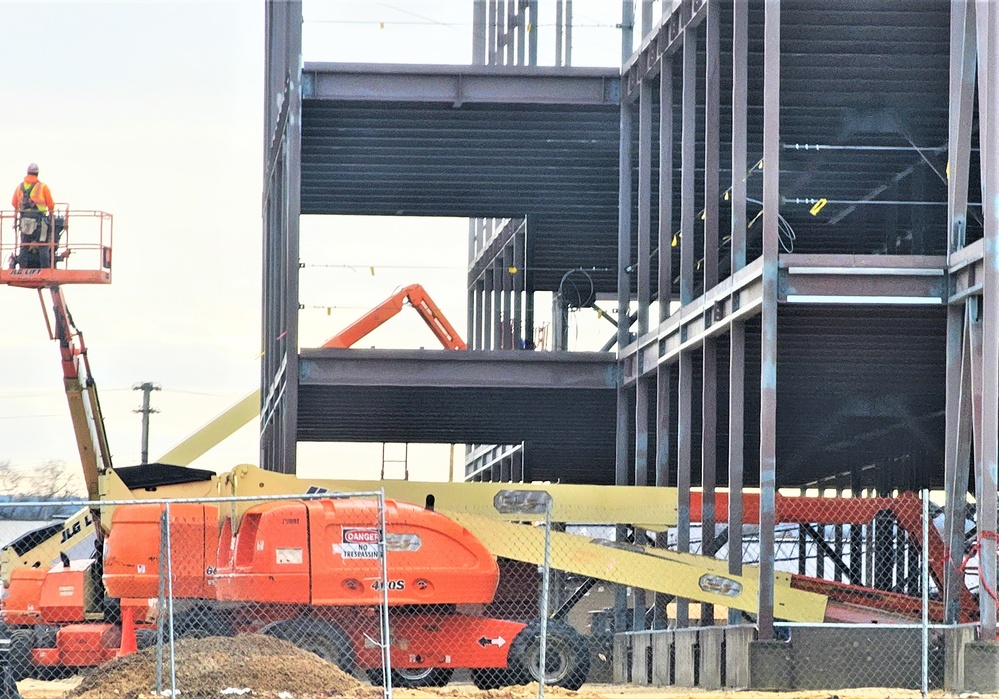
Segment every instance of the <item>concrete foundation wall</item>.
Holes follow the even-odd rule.
[[[734,688],[745,688],[749,686],[749,644],[755,636],[755,628],[748,626],[718,626],[711,627],[624,633],[615,635],[614,647],[613,682],[643,685],[697,687],[705,689]]]
[[[877,686],[918,689],[921,685],[922,671],[922,653],[921,630],[917,628],[816,628],[793,628],[789,641],[752,642],[750,652],[750,684],[752,688],[776,690],[833,689]],[[943,648],[933,643],[930,649],[930,687],[940,687],[943,683]]]

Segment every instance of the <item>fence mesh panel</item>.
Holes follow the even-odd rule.
[[[133,651],[147,654],[148,668],[136,689],[198,695],[250,688],[261,679],[259,656],[329,661],[346,674],[332,674],[326,663],[282,675],[300,692],[305,677],[316,692],[359,681],[385,687],[435,687],[464,682],[485,689],[534,683],[576,689],[585,683],[798,689],[945,686],[949,633],[972,641],[971,628],[944,624],[943,575],[958,560],[951,622],[973,624],[977,619],[977,539],[970,520],[963,529],[970,533],[958,556],[944,543],[942,510],[930,503],[926,522],[919,496],[818,498],[779,495],[775,539],[775,639],[754,644],[759,534],[749,507],[741,535],[729,527],[720,508],[712,533],[696,520],[683,547],[675,527],[657,531],[625,524],[594,524],[562,503],[553,522],[552,496],[511,485],[496,496],[493,513],[449,503],[445,511],[383,499],[377,494],[317,494],[280,499],[237,499],[191,502],[137,502],[122,506],[71,504],[0,505],[4,636],[10,640],[9,665],[13,678],[52,679],[85,672]],[[92,526],[98,506],[112,533],[98,544]],[[742,575],[730,574],[727,558],[736,549],[745,563]],[[192,658],[210,657],[208,677]]]

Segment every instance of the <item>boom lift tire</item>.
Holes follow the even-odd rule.
[[[559,686],[574,691],[578,690],[585,681],[589,671],[590,659],[589,648],[585,638],[571,626],[564,622],[550,621],[548,626],[545,677],[547,684]],[[509,653],[509,665],[516,678],[516,684],[534,682],[540,680],[540,624],[536,621],[523,629],[512,642]]]
[[[158,632],[154,629],[145,629],[138,629],[135,631],[136,641],[136,648],[140,651],[157,645],[158,641]]]
[[[338,625],[319,619],[300,617],[269,624],[258,632],[290,642],[302,649],[311,652],[336,666],[346,674],[353,674],[355,666],[354,652],[350,639]]]
[[[33,647],[38,648],[57,648],[58,644],[57,640],[58,628],[50,626],[35,627],[33,639]],[[31,663],[30,673],[32,677],[39,680],[48,681],[60,679],[65,675],[65,669],[59,666],[55,666],[35,665]]]
[[[414,688],[429,687],[444,687],[449,683],[453,674],[453,669],[449,668],[397,668],[391,670],[392,687]],[[378,686],[383,686],[383,671],[379,669],[371,669],[366,672],[373,685]]]
[[[497,689],[513,685],[518,683],[514,674],[508,668],[475,668],[470,671],[471,679],[475,687],[480,690],[484,690]]]
[[[10,632],[9,668],[12,679],[16,682],[30,677],[33,669],[32,656],[32,650],[34,646],[34,631],[30,629],[18,629]]]

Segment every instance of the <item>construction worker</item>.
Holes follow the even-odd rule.
[[[39,169],[37,163],[30,163],[23,181],[16,189],[12,198],[12,204],[18,217],[18,225],[20,236],[21,249],[18,256],[18,262],[21,267],[50,267],[52,260],[52,250],[46,245],[50,243],[50,235],[53,228],[51,219],[54,211],[54,201],[49,187],[38,179]]]

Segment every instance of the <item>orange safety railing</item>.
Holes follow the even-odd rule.
[[[33,288],[40,288],[62,284],[105,284],[111,281],[113,218],[109,213],[92,210],[71,210],[67,204],[57,204],[53,212],[45,218],[48,228],[47,242],[22,241],[19,222],[21,214],[14,211],[0,211],[0,284]]]

